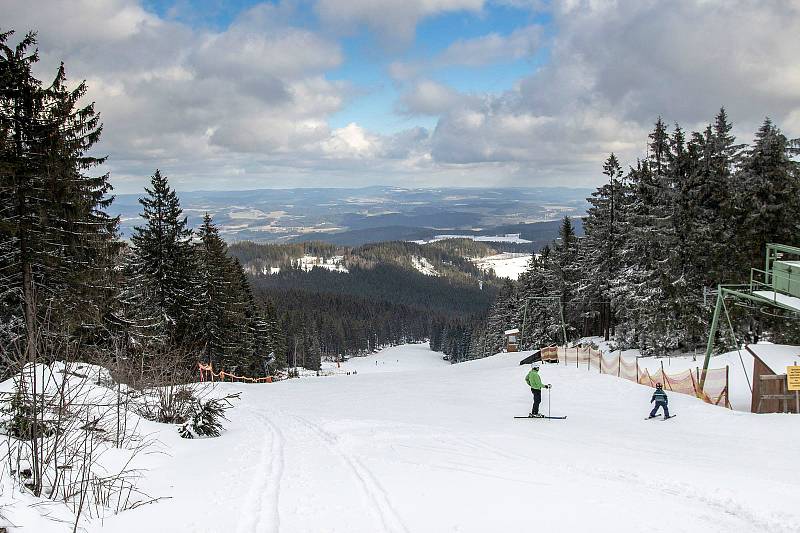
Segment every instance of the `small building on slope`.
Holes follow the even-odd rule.
[[[504,331],[505,342],[506,346],[506,352],[519,352],[519,338],[520,330],[517,328]]]
[[[751,413],[798,413],[798,401],[800,394],[796,391],[789,391],[787,383],[787,367],[796,366],[800,361],[800,347],[793,347],[782,345],[759,344],[746,346],[746,350],[753,356]]]

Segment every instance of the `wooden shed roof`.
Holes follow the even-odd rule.
[[[800,347],[787,345],[759,344],[748,345],[749,349],[753,351],[758,358],[775,374],[782,374],[786,373],[786,367],[794,365],[795,362],[800,363]]]

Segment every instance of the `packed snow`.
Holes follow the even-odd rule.
[[[149,531],[220,532],[523,532],[532,530],[575,532],[705,531],[710,532],[799,531],[800,511],[796,504],[796,471],[793,467],[800,426],[792,415],[752,415],[709,405],[691,397],[672,393],[669,404],[677,419],[645,421],[652,389],[625,380],[558,365],[543,365],[542,378],[554,388],[545,394],[542,411],[570,417],[564,421],[513,419],[530,411],[531,394],[523,379],[529,368],[518,363],[527,353],[506,354],[450,366],[423,344],[392,348],[340,365],[352,374],[298,379],[263,385],[221,384],[220,393],[243,391],[241,403],[229,413],[228,430],[217,439],[182,440],[171,425],[146,426],[162,444],[164,453],[151,455],[142,483],[146,493],[170,498],[87,525],[87,531],[119,533]]]
[[[494,270],[496,276],[508,278],[516,280],[520,275],[526,271],[532,257],[531,254],[514,253],[506,252],[486,257],[473,259],[473,262],[484,271]]]
[[[770,301],[778,303],[796,310],[800,311],[800,298],[771,291],[754,291],[753,294],[761,297]]]

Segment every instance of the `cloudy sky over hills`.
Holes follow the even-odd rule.
[[[72,79],[85,78],[106,126],[100,149],[111,157],[107,166],[118,192],[138,192],[157,166],[182,190],[392,184],[411,186],[476,185],[595,185],[601,181],[601,163],[612,150],[627,164],[644,154],[646,133],[658,115],[689,130],[703,126],[724,104],[744,143],[767,114],[792,138],[800,135],[800,2],[793,0],[600,1],[472,0],[306,0],[274,2],[203,0],[0,0],[1,29],[38,30],[42,60],[39,75],[48,78],[62,59]]]

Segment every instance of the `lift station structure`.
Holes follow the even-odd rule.
[[[724,284],[718,286],[717,297],[701,376],[699,389],[703,390],[721,314],[725,313],[729,327],[733,329],[725,302],[725,298],[734,298],[795,313],[800,314],[800,248],[781,244],[768,243],[766,247],[765,264],[764,269],[751,269],[749,284]]]

